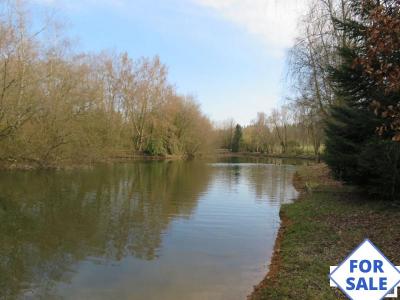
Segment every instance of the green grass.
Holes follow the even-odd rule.
[[[346,299],[338,290],[330,288],[328,278],[329,266],[336,265],[342,260],[358,245],[366,238],[370,238],[394,264],[400,265],[400,208],[392,203],[368,200],[353,189],[339,185],[329,178],[325,167],[314,167],[305,167],[299,170],[299,174],[302,179],[302,187],[309,186],[309,191],[304,193],[296,203],[282,206],[281,213],[286,221],[286,225],[280,245],[279,257],[278,272],[261,284],[257,291],[252,295],[252,299]]]

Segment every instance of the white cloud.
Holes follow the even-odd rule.
[[[218,12],[224,18],[239,25],[251,33],[261,38],[273,52],[283,52],[285,48],[290,46],[296,34],[296,29],[298,22],[298,18],[305,12],[308,0],[193,0],[199,5],[210,8]]]

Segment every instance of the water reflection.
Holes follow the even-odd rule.
[[[198,196],[207,189],[210,178],[210,170],[204,164],[186,163],[140,163],[133,165],[117,165],[110,167],[100,167],[89,171],[26,173],[21,172],[0,174],[0,295],[7,297],[15,296],[30,285],[44,287],[50,281],[63,281],[63,274],[76,262],[89,256],[96,257],[98,261],[120,260],[129,255],[148,260],[155,259],[161,242],[161,234],[167,227],[172,217],[189,217],[195,207]]]
[[[203,298],[213,294],[213,299],[242,298],[256,282],[253,275],[261,276],[265,271],[265,257],[271,254],[278,222],[279,203],[287,201],[296,195],[291,183],[294,167],[247,164],[209,164],[198,162],[143,162],[139,163],[101,166],[89,170],[49,172],[0,172],[0,298],[10,299],[23,297],[80,299],[85,298],[109,298],[105,291],[109,291],[123,299],[199,299],[199,288]],[[119,287],[104,279],[110,273],[118,280]],[[155,265],[166,270],[162,277]],[[164,283],[167,279],[172,283],[167,288]],[[233,248],[236,252],[235,256],[229,256]],[[191,277],[194,268],[197,272],[196,277]]]
[[[289,165],[256,164],[254,163],[215,163],[210,165],[219,170],[218,171],[218,178],[223,181],[230,189],[240,186],[245,186],[254,194],[257,200],[270,202],[271,204],[277,202],[280,204],[289,202],[296,197],[297,193],[292,185],[293,171],[293,166]]]

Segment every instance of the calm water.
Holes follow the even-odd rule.
[[[277,165],[258,163],[233,163],[226,160],[219,163],[193,162],[142,162],[101,166],[88,170],[37,172],[0,172],[0,298],[13,299],[163,299],[167,300],[216,299],[245,299],[252,289],[265,275],[279,225],[279,205],[293,199],[297,195],[291,183],[294,167],[289,165]]]

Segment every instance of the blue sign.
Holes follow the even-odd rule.
[[[393,265],[386,257],[371,241],[367,239],[359,246],[338,266],[331,267],[330,277],[332,286],[340,288],[351,300],[380,300],[386,297],[397,297],[397,289],[400,283],[400,269]]]

